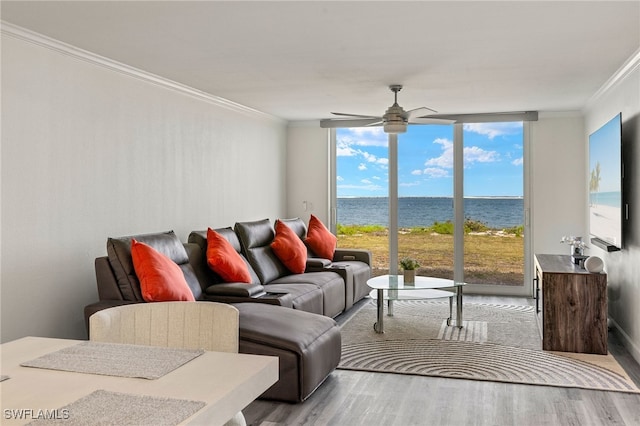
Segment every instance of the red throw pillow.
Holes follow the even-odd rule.
[[[335,250],[337,241],[337,237],[329,231],[321,221],[315,216],[311,214],[309,222],[307,236],[305,242],[314,253],[319,256],[326,259],[333,260]]]
[[[248,267],[240,255],[234,248],[228,240],[215,231],[209,228],[207,232],[207,249],[206,254],[208,266],[222,278],[226,282],[234,282],[251,283],[252,279]]]
[[[150,302],[173,301],[195,301],[193,294],[187,283],[183,273],[179,266],[170,259],[150,246],[132,239],[131,246],[131,252],[134,268],[140,282],[142,296],[145,301]]]
[[[306,270],[307,252],[305,245],[295,232],[284,223],[280,221],[276,221],[275,228],[275,237],[271,244],[271,247],[276,255],[292,273],[302,273]]]

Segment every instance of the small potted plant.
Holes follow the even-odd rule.
[[[408,257],[401,259],[400,264],[403,270],[404,276],[404,284],[414,284],[415,282],[416,269],[420,266],[416,259],[411,258]]]

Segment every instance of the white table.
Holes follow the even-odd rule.
[[[278,380],[278,357],[218,352],[207,352],[158,379],[154,380],[108,376],[24,367],[18,364],[79,343],[75,340],[31,337],[26,337],[0,345],[1,366],[0,374],[10,376],[8,380],[0,382],[1,405],[0,422],[4,425],[29,423],[29,419],[20,421],[7,418],[6,411],[19,409],[56,410],[100,389],[116,392],[162,397],[204,401],[207,405],[186,420],[183,424],[223,424],[248,405]]]
[[[382,275],[368,280],[367,285],[375,290],[371,292],[372,297],[377,299],[377,321],[374,325],[374,328],[377,333],[384,333],[384,300],[388,301],[389,316],[393,316],[393,300],[411,300],[449,297],[450,314],[447,320],[447,325],[451,325],[452,313],[452,300],[455,295],[456,299],[456,326],[462,329],[462,313],[463,289],[464,283],[456,282],[452,280],[439,278],[420,276],[415,276],[415,283],[409,284],[405,284],[403,275]]]

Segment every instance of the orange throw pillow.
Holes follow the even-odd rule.
[[[329,231],[321,221],[315,216],[311,214],[309,222],[307,236],[305,242],[314,253],[322,258],[333,260],[335,250],[337,241],[337,237]]]
[[[215,231],[209,228],[207,232],[207,249],[206,254],[208,266],[222,278],[226,282],[234,282],[251,283],[252,279],[246,264],[240,255],[234,248],[228,240]]]
[[[187,283],[183,273],[179,266],[170,259],[150,246],[132,239],[131,246],[131,252],[134,268],[140,282],[142,296],[145,301],[150,302],[173,301],[195,301],[193,294]]]
[[[271,244],[271,247],[276,255],[292,273],[302,273],[306,270],[307,252],[306,247],[302,241],[294,231],[281,221],[276,221],[275,228],[275,237]]]

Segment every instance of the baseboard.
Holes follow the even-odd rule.
[[[620,326],[613,318],[609,317],[608,319],[610,324],[611,325],[616,328],[617,331],[622,338],[622,343],[627,350],[640,366],[640,348],[633,342],[631,338]]]

